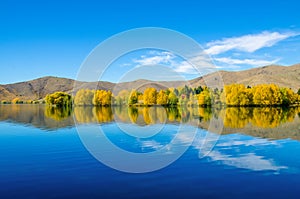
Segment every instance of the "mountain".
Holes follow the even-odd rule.
[[[251,86],[259,84],[266,84],[273,83],[283,87],[291,88],[296,92],[300,87],[300,64],[289,66],[272,65],[240,71],[219,71],[200,77],[191,80],[187,82],[181,81],[153,81],[141,79],[136,81],[119,83],[119,84],[101,81],[97,82],[83,82],[65,78],[53,77],[44,77],[29,81],[11,84],[0,85],[0,100],[11,100],[18,96],[21,100],[36,99],[43,99],[47,94],[59,91],[63,91],[69,93],[73,93],[82,88],[97,89],[112,90],[115,94],[124,89],[136,89],[143,92],[148,87],[153,87],[159,90],[171,87],[177,87],[187,85],[194,87],[201,85],[208,85],[214,87],[219,87],[223,84],[217,84],[219,82],[223,82],[225,84],[239,83]]]
[[[260,84],[268,84],[273,83],[281,87],[291,88],[296,92],[300,87],[300,64],[289,66],[285,66],[273,65],[256,68],[240,71],[221,71],[217,72],[201,77],[194,79],[190,81],[191,86],[194,87],[198,85],[203,85],[205,84],[204,80],[210,81],[221,76],[224,83],[225,84],[239,83],[248,86],[252,86]]]
[[[69,93],[73,92],[74,85],[78,86],[76,91],[82,88],[94,89],[96,88],[103,89],[112,89],[115,84],[108,82],[84,82],[76,81],[71,79],[55,77],[48,76],[29,81],[12,84],[0,85],[0,100],[11,100],[17,97],[23,100],[36,99],[40,99],[44,98],[47,94],[52,93],[57,91],[61,91]]]

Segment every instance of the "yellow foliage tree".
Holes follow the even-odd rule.
[[[253,88],[253,103],[256,105],[268,106],[277,105],[281,105],[282,103],[282,95],[278,86],[274,84],[261,84],[263,85],[258,85],[254,87]]]
[[[147,88],[144,92],[143,96],[143,100],[145,105],[152,105],[156,104],[157,96],[157,92],[155,88]]]
[[[12,104],[16,104],[20,103],[20,98],[17,97],[15,98],[11,101]]]
[[[160,90],[157,96],[157,104],[160,105],[167,105],[168,103],[168,94],[167,96],[166,91],[162,90]]]
[[[206,88],[199,94],[198,95],[198,105],[204,106],[202,105],[209,106],[213,103],[212,102],[211,95],[208,89]]]
[[[244,106],[251,105],[252,103],[252,94],[251,90],[247,88],[242,84],[233,84],[229,85],[226,85],[224,89],[225,89],[225,96],[226,96],[225,100],[227,105],[232,106]]]
[[[93,101],[93,105],[98,106],[110,106],[112,101],[112,95],[111,91],[101,90],[96,90],[94,94]]]

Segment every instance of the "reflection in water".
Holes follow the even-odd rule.
[[[27,124],[33,125],[38,128],[51,130],[52,129],[62,128],[69,127],[74,125],[73,118],[71,117],[72,113],[72,110],[66,111],[59,110],[55,109],[50,109],[46,110],[46,106],[44,105],[17,104],[11,104],[9,105],[0,105],[0,121],[8,121],[16,123]]]
[[[102,127],[113,133],[108,136],[112,141],[128,151],[144,153],[145,152],[152,152],[167,146],[166,148],[169,153],[176,153],[177,148],[167,144],[173,140],[176,146],[183,146],[193,142],[192,148],[198,152],[200,157],[204,150],[203,145],[205,138],[210,138],[217,134],[213,133],[211,129],[207,131],[211,121],[218,121],[223,122],[224,126],[222,134],[213,149],[204,157],[207,161],[220,163],[227,166],[255,171],[264,171],[279,172],[283,170],[289,169],[290,165],[285,164],[285,162],[279,162],[272,158],[275,153],[288,141],[290,145],[290,139],[283,140],[287,138],[300,140],[299,130],[300,122],[299,116],[300,108],[296,107],[287,109],[275,108],[236,108],[218,109],[198,107],[128,107],[124,106],[108,107],[74,107],[73,110],[69,109],[62,109],[41,105],[0,105],[0,121],[6,121],[18,123],[29,124],[36,127],[49,130],[74,126],[76,121],[77,124],[93,124],[95,125],[111,123]],[[144,137],[139,137],[134,134],[124,134],[120,127],[131,129],[135,129],[136,134],[143,133]],[[152,133],[165,124],[165,122],[167,127],[163,129],[163,133],[147,137],[147,133]],[[190,125],[183,125],[186,131],[178,136],[176,134],[178,131],[179,123],[187,123]],[[196,138],[190,135],[191,130],[197,131]],[[118,125],[114,122],[120,122],[124,126]],[[270,140],[265,138],[279,139],[277,140]],[[270,150],[270,155],[265,152]]]
[[[280,124],[293,121],[297,112],[299,112],[299,108],[293,108],[287,109],[271,107],[257,108],[251,108],[239,107],[235,108],[231,107],[225,109],[225,114],[221,114],[223,115],[224,126],[226,127],[235,128],[244,128],[247,124],[251,123],[254,126],[264,128],[274,128],[280,125]]]
[[[230,135],[222,136],[218,142],[218,143],[214,148],[214,150],[209,153],[207,157],[208,157],[209,161],[213,161],[222,162],[223,165],[231,166],[242,169],[246,169],[254,171],[269,171],[278,172],[283,169],[287,169],[287,166],[283,165],[278,165],[273,159],[269,158],[259,152],[266,146],[273,148],[273,151],[281,145],[280,141],[271,141],[266,139],[251,137],[243,135],[235,134]],[[243,148],[243,150],[239,149]]]
[[[69,107],[62,108],[50,106],[46,106],[45,112],[45,116],[53,119],[58,121],[68,118],[70,115],[71,117],[72,109]]]
[[[74,107],[73,110],[69,109],[62,109],[41,105],[0,105],[0,120],[8,120],[15,122],[27,124],[31,124],[39,128],[53,129],[71,126],[75,126],[74,119],[78,124],[91,123],[108,123],[116,121],[130,124],[130,123],[141,126],[157,124],[172,123],[188,123],[204,129],[208,129],[211,119],[223,122],[224,128],[222,134],[229,134],[239,132],[255,136],[278,139],[283,138],[290,138],[300,140],[299,129],[299,123],[300,107],[296,107],[285,109],[272,107],[258,108],[232,107],[224,109],[220,109],[197,107],[128,107],[124,106],[108,107],[94,107],[90,106],[84,107]]]
[[[137,123],[138,115],[139,115],[138,110],[137,108],[133,107],[134,108],[129,108],[128,110],[128,114],[130,118],[131,122],[136,124]]]
[[[81,123],[96,123],[97,121],[97,120],[94,114],[93,113],[93,108],[96,108],[91,106],[84,107],[80,107],[82,106],[74,108],[74,117],[76,120],[76,122]]]

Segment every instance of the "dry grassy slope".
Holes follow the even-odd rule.
[[[57,91],[61,91],[69,93],[72,93],[76,81],[76,87],[75,91],[82,88],[96,89],[112,89],[114,86],[114,84],[109,82],[81,82],[70,79],[65,78],[51,77],[45,77],[39,78],[34,80],[12,84],[0,85],[0,100],[11,100],[18,96],[21,100],[36,99],[40,99],[44,98],[47,94],[52,93]]]
[[[143,80],[143,79],[130,82],[125,82],[117,84],[109,82],[81,82],[66,78],[50,77],[45,77],[25,82],[16,83],[14,84],[0,85],[0,100],[11,100],[16,97],[19,97],[24,100],[31,99],[39,99],[43,98],[48,94],[58,91],[62,91],[72,93],[75,84],[75,92],[79,89],[83,88],[113,90],[115,94],[124,89],[136,89],[143,92],[148,87],[153,87],[158,90],[167,88],[168,87],[175,87],[187,85],[194,87],[201,85],[207,85],[211,87],[221,87],[224,82],[224,84],[239,83],[252,86],[257,84],[268,83],[274,83],[280,86],[292,88],[296,92],[300,87],[300,63],[289,67],[272,65],[259,68],[235,72],[221,71],[203,76],[189,81],[190,82],[174,81],[169,82],[165,81],[156,82],[148,80]]]
[[[286,87],[291,88],[296,92],[300,87],[300,63],[289,67],[284,66],[272,65],[259,68],[255,68],[248,70],[234,72],[222,71],[217,72],[219,73],[214,73],[203,76],[190,81],[191,85],[194,86],[201,85],[205,85],[205,81],[210,81],[221,76],[224,83],[225,84],[240,83],[245,85],[249,85],[251,86],[259,84],[268,84],[273,83],[278,85],[282,87]]]
[[[8,95],[4,95],[0,92],[0,99],[6,99],[10,100],[16,97],[18,97],[25,100],[28,99],[39,99],[45,97],[46,94],[51,93],[57,91],[62,91],[69,92],[73,87],[74,80],[64,78],[48,77],[42,77],[44,78],[39,78],[34,80],[12,84],[2,85],[1,87],[5,89],[4,93],[5,92],[11,93]]]

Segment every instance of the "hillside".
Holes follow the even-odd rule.
[[[300,64],[289,66],[283,66],[273,65],[241,71],[234,72],[224,71],[219,71],[220,76],[221,76],[224,83],[225,84],[240,83],[246,85],[250,85],[251,86],[259,84],[268,84],[273,83],[279,85],[280,87],[284,87],[291,88],[296,92],[300,87]],[[219,76],[216,72],[205,76],[194,79],[189,82],[194,87],[198,85],[205,85],[204,79],[209,80]]]
[[[158,82],[142,79],[130,82],[126,82],[117,84],[109,82],[81,82],[66,78],[50,77],[44,77],[29,81],[12,84],[0,85],[0,100],[11,100],[18,96],[21,100],[36,99],[43,99],[47,94],[59,91],[63,91],[69,93],[76,92],[77,90],[82,88],[112,90],[115,94],[124,89],[136,89],[143,92],[148,87],[153,87],[158,90],[167,88],[168,87],[174,87],[183,86],[186,84],[196,87],[200,85],[206,85],[206,82],[213,82],[221,76],[224,84],[241,83],[241,84],[253,86],[253,85],[274,83],[282,87],[286,87],[291,88],[295,91],[300,88],[300,63],[292,66],[283,66],[273,65],[247,70],[233,72],[231,71],[221,71],[209,74],[202,77],[196,78],[188,82],[176,81],[164,81]],[[76,88],[73,90],[75,84]],[[212,86],[212,83],[208,84]]]

